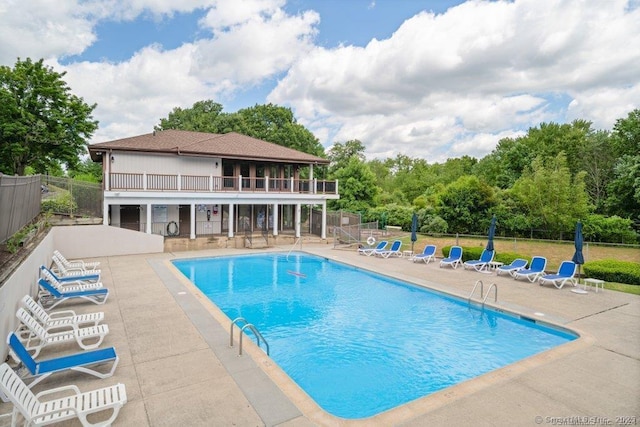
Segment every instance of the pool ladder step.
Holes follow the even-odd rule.
[[[484,306],[486,301],[489,296],[491,289],[494,289],[494,302],[497,302],[498,289],[496,283],[492,283],[489,287],[487,291],[486,295],[484,295],[483,290],[483,283],[481,280],[477,280],[475,283],[473,288],[468,298],[468,302],[470,302],[479,284],[480,286],[480,297],[482,301],[482,305]]]
[[[267,355],[269,355],[270,349],[268,343],[262,335],[253,324],[249,323],[246,319],[242,317],[238,317],[232,321],[230,328],[230,347],[233,347],[233,335],[234,325],[240,329],[239,346],[239,355],[242,355],[243,343],[243,339],[244,333],[246,329],[250,330],[256,337],[258,347],[260,347],[260,343],[263,342],[266,348]]]

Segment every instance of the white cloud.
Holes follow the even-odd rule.
[[[115,64],[84,62],[67,65],[54,64],[55,69],[61,69],[67,72],[65,79],[74,92],[84,98],[85,102],[98,104],[93,116],[100,121],[100,127],[94,136],[93,141],[98,142],[152,131],[154,126],[176,106],[189,107],[197,100],[210,98],[225,88],[206,84],[194,76],[189,74],[194,49],[194,45],[183,45],[181,48],[169,51],[163,51],[154,46],[143,49],[127,62]]]
[[[254,1],[255,9],[245,8],[245,13],[225,18],[226,31],[217,32],[210,38],[184,44],[178,48],[167,51],[156,45],[144,47],[128,60],[120,63],[98,62],[80,62],[63,65],[54,58],[46,62],[59,70],[68,72],[65,79],[73,91],[89,103],[98,103],[93,116],[100,121],[100,127],[91,142],[98,142],[151,131],[174,107],[188,108],[196,101],[207,99],[218,100],[233,93],[237,89],[256,84],[286,70],[298,57],[310,49],[318,18],[316,13],[310,12],[295,16],[286,15],[279,8],[281,1]],[[146,7],[143,2],[137,2],[132,7],[140,9]],[[154,12],[168,11],[156,4]],[[226,2],[220,1],[217,8],[229,6]]]
[[[229,7],[229,0],[218,2],[217,8],[211,10],[203,20],[203,25],[209,26],[213,33],[212,38],[199,41],[197,55],[193,72],[206,80],[230,80],[234,85],[253,84],[287,70],[299,57],[311,49],[319,18],[315,12],[307,12],[298,16],[287,15],[279,8],[281,1],[251,1],[243,4],[244,8]],[[252,10],[249,5],[256,6]]]
[[[543,121],[563,122],[575,116],[593,121],[595,125],[611,128],[615,119],[640,106],[638,87],[640,76],[640,10],[629,8],[624,0],[609,1],[605,7],[598,1],[534,0],[509,1],[469,1],[440,14],[423,12],[406,21],[388,40],[373,40],[365,47],[342,46],[332,49],[316,48],[295,64],[268,97],[268,101],[292,106],[302,122],[325,135],[334,135],[326,144],[360,138],[371,157],[385,157],[399,153],[439,160],[455,154],[472,153],[480,157],[490,152],[504,135],[514,135]],[[562,96],[575,100],[570,107],[553,105]]]
[[[47,64],[68,72],[65,80],[86,102],[99,104],[95,114],[101,125],[93,140],[97,142],[147,132],[175,107],[188,107],[200,99],[224,100],[275,79],[281,79],[265,101],[293,107],[298,120],[312,130],[326,146],[356,138],[365,144],[368,157],[392,157],[400,153],[438,161],[465,153],[480,157],[492,150],[500,139],[545,121],[591,120],[596,128],[611,128],[614,121],[640,105],[640,14],[637,1],[611,0],[604,5],[596,0],[558,0],[468,1],[441,14],[422,12],[406,20],[389,39],[370,41],[365,47],[343,46],[324,48],[313,45],[321,17],[312,10],[290,15],[284,12],[285,0],[91,0],[31,1],[4,0],[0,5],[0,64],[13,65],[17,57],[48,58]],[[199,37],[169,51],[155,45],[144,47],[123,63],[79,62],[61,66],[62,58],[80,54],[96,41],[96,26],[105,20],[132,20],[142,16],[168,20],[177,12],[191,12],[198,9],[204,10]]]
[[[640,107],[640,82],[632,86],[612,88],[606,87],[600,87],[575,93],[572,100],[569,105],[567,115],[567,120],[572,121],[577,119],[581,119],[591,121],[595,129],[611,129],[617,119],[626,118],[629,112]]]
[[[22,59],[29,57],[36,59],[57,57],[67,55],[79,54],[96,40],[96,36],[93,30],[93,24],[87,17],[87,8],[76,1],[67,1],[55,2],[44,0],[32,0],[28,1],[14,0],[4,0],[0,5],[0,64],[14,65],[18,56]]]

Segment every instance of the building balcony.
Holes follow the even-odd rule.
[[[216,176],[159,174],[137,173],[109,173],[105,182],[105,191],[146,191],[155,192],[162,191],[181,192],[226,192],[281,193],[314,194],[321,194],[338,195],[338,181],[333,181],[313,179],[275,178],[264,177],[256,178],[249,178],[241,176],[227,177]]]

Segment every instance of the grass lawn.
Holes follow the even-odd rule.
[[[640,286],[617,283],[611,282],[612,283],[606,282],[604,286],[607,289],[638,295],[640,295]]]

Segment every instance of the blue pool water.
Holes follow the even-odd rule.
[[[243,317],[256,326],[269,344],[271,358],[326,411],[336,416],[351,419],[368,417],[575,339],[573,334],[489,309],[470,306],[467,302],[387,277],[323,258],[300,253],[251,255],[174,261],[174,265],[231,319]]]

